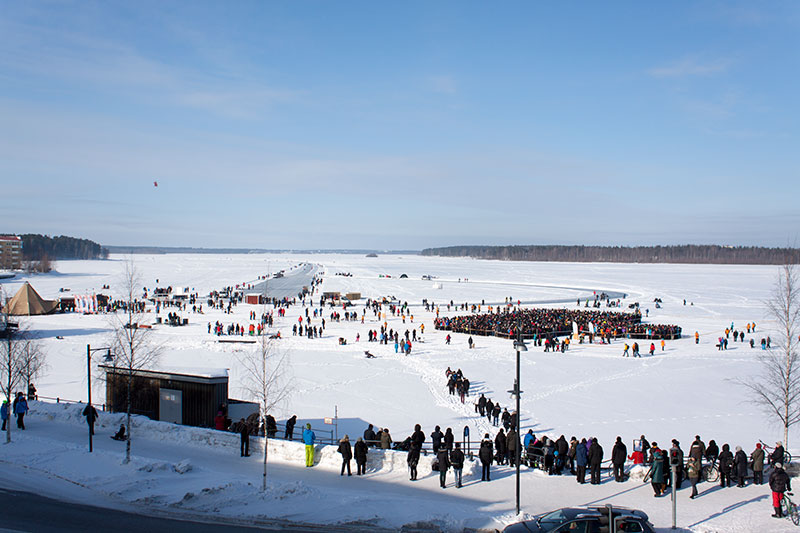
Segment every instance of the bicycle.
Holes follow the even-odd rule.
[[[781,501],[781,510],[783,517],[790,519],[795,526],[800,525],[800,513],[797,506],[789,497],[794,494],[790,492],[784,492]]]
[[[706,482],[711,482],[713,483],[719,481],[720,472],[715,460],[712,462],[702,466],[700,474],[701,474],[701,479]]]

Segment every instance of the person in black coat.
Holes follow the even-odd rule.
[[[490,398],[486,403],[486,414],[487,418],[491,424],[492,419],[492,415],[494,407],[494,404]]]
[[[420,457],[421,444],[416,440],[412,440],[409,452],[408,451],[407,461],[410,471],[410,480],[413,481],[417,480],[417,468]]]
[[[249,456],[249,429],[243,418],[239,421],[240,427],[240,434],[241,442],[240,449],[242,457]]]
[[[444,436],[441,431],[439,425],[435,426],[435,431],[431,433],[433,452],[434,454],[438,454],[439,448],[441,447],[441,443]]]
[[[354,446],[354,455],[357,465],[357,475],[365,474],[368,451],[367,445],[360,436]]]
[[[770,455],[770,464],[783,463],[784,459],[785,451],[781,441],[776,442],[776,447]]]
[[[588,458],[591,476],[591,484],[598,485],[600,484],[600,469],[603,458],[603,450],[596,438],[593,438],[588,453]]]
[[[350,462],[352,458],[352,451],[348,435],[345,435],[340,441],[339,446],[337,450],[342,456],[342,464],[341,471],[340,475],[343,476],[346,467],[348,477],[351,476],[351,471]]]
[[[715,441],[716,440],[711,439],[708,444],[705,450],[705,457],[709,462],[714,463],[718,460],[719,454],[719,449]]]
[[[737,487],[745,487],[745,479],[747,475],[748,465],[748,457],[742,449],[741,446],[737,446],[735,455],[734,456],[734,469],[737,482]]]
[[[480,416],[485,416],[485,412],[487,403],[487,400],[483,394],[481,394],[480,398],[479,398],[477,403]]]
[[[425,436],[424,432],[422,432],[420,424],[415,424],[415,430],[411,437],[412,441],[418,444],[420,448],[425,441]]]
[[[615,482],[624,482],[624,465],[627,458],[627,449],[620,436],[618,436],[612,451],[612,460]]]
[[[482,476],[481,481],[490,481],[490,468],[493,458],[493,445],[488,433],[486,433],[480,445],[479,452],[479,456],[482,466]]]
[[[451,428],[447,428],[444,437],[444,447],[449,451],[453,450],[454,439],[454,435]]]
[[[506,453],[506,446],[507,442],[506,437],[502,428],[501,428],[495,438],[495,447],[497,462],[501,465],[505,463]]]
[[[286,423],[285,438],[287,440],[293,440],[293,431],[297,420],[297,416],[293,415]]]
[[[515,428],[511,428],[506,435],[506,452],[508,460],[508,463],[511,467],[515,467],[520,449],[520,442]]]
[[[450,465],[449,454],[448,450],[442,447],[437,454],[437,458],[439,471],[440,483],[441,488],[446,488],[446,479],[447,471]]]
[[[98,418],[98,414],[94,406],[90,405],[86,405],[83,411],[83,416],[86,417],[87,423],[89,427],[89,431],[91,435],[94,435],[94,424],[97,418]]]
[[[729,487],[731,483],[731,476],[733,464],[733,454],[731,453],[729,445],[727,444],[723,444],[722,451],[719,455],[720,485],[722,487]]]
[[[364,431],[363,438],[367,446],[376,446],[377,437],[372,424],[369,424],[367,429]]]
[[[555,450],[559,453],[556,457],[556,462],[555,469],[557,474],[561,475],[566,464],[567,457],[569,450],[569,445],[563,433],[555,443]]]
[[[465,457],[463,452],[460,448],[460,444],[455,442],[455,448],[450,453],[450,463],[454,471],[456,488],[462,488],[462,471]]]
[[[277,432],[277,424],[275,419],[271,414],[267,414],[265,418],[266,433],[268,438],[274,438]]]

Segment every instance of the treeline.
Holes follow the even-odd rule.
[[[87,239],[82,239],[65,236],[50,236],[35,234],[25,234],[20,236],[23,242],[23,258],[28,261],[37,261],[59,259],[94,259],[107,258],[109,252],[99,244]]]
[[[705,264],[773,264],[800,263],[800,248],[775,248],[736,246],[701,245],[651,246],[576,246],[554,245],[516,245],[514,246],[456,246],[424,249],[420,254],[426,256],[465,257],[488,259],[518,261],[598,262],[631,263],[682,263]]]

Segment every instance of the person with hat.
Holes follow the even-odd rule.
[[[6,431],[6,427],[8,422],[9,414],[9,405],[7,400],[4,400],[2,406],[0,409],[0,418],[2,418],[2,431]]]
[[[352,458],[352,449],[349,441],[349,437],[346,433],[339,443],[338,451],[342,456],[342,464],[341,471],[340,475],[343,476],[346,467],[348,477],[351,476],[350,462]]]
[[[776,447],[770,455],[770,464],[781,463],[781,465],[784,461],[785,450],[781,441],[776,441]]]
[[[315,433],[312,431],[310,423],[307,423],[302,435],[303,441],[305,445],[305,449],[306,467],[313,467],[314,463],[314,453]]]
[[[759,485],[763,484],[763,471],[764,467],[765,453],[760,443],[756,443],[756,449],[751,453],[750,458],[752,461],[752,466],[754,474],[754,484]]]
[[[360,436],[354,446],[354,455],[357,465],[357,475],[362,475],[366,473],[366,466],[368,451],[368,446]]]
[[[791,491],[791,483],[790,478],[787,473],[783,470],[783,465],[779,462],[775,462],[773,470],[769,478],[769,486],[772,491],[774,514],[771,516],[777,518],[782,518],[781,502],[784,492]]]

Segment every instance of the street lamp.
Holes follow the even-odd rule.
[[[514,347],[516,351],[516,376],[513,393],[516,398],[516,439],[517,437],[515,462],[516,470],[516,506],[517,516],[520,512],[520,460],[521,456],[520,443],[521,420],[520,403],[520,397],[522,393],[520,389],[520,352],[527,352],[527,346],[521,339],[521,333],[518,326],[518,338],[514,342]]]
[[[88,398],[88,416],[92,416],[91,412],[92,408],[91,372],[91,357],[92,353],[100,351],[106,351],[104,358],[105,362],[110,362],[113,360],[110,348],[96,348],[92,349],[88,343],[87,345],[87,376]],[[93,452],[93,424],[87,424],[89,427],[89,452]]]

